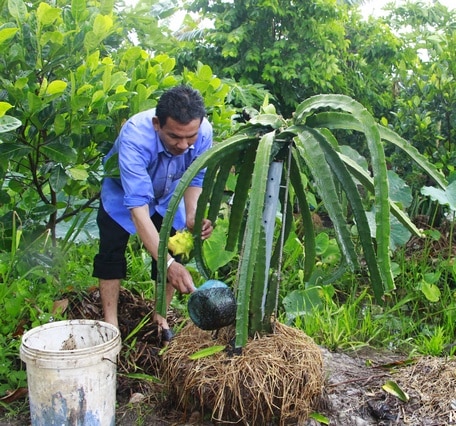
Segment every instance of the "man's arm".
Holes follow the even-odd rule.
[[[145,247],[154,259],[158,260],[159,234],[155,226],[150,218],[149,208],[147,204],[140,207],[131,208],[131,215],[138,234]],[[167,271],[167,280],[175,289],[182,293],[190,293],[195,289],[191,275],[184,266],[176,262],[172,262]],[[168,260],[172,257],[168,254]]]
[[[198,199],[203,189],[199,187],[195,187],[189,186],[186,190],[184,194],[184,199],[186,214],[186,222],[187,228],[191,231],[193,230],[195,223],[195,218]],[[213,230],[213,227],[211,221],[207,219],[203,219],[201,235],[202,240],[209,238]]]

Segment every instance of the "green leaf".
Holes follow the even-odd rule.
[[[394,396],[398,398],[402,401],[404,402],[408,402],[409,401],[409,397],[406,392],[402,390],[396,382],[389,380],[382,386],[382,389]]]
[[[70,176],[73,180],[82,181],[86,181],[89,176],[88,172],[87,171],[87,166],[83,165],[78,165],[74,167],[72,167],[67,170]]]
[[[49,95],[54,95],[59,94],[64,92],[68,84],[68,83],[65,82],[61,80],[55,80],[51,82],[47,86],[46,90],[46,94]]]
[[[99,45],[99,39],[97,35],[92,31],[88,31],[85,35],[84,40],[84,46],[87,51],[90,52],[94,51]]]
[[[81,22],[84,17],[87,13],[86,0],[71,0],[71,13],[73,17],[76,22]]]
[[[212,71],[209,65],[204,65],[198,69],[197,75],[200,79],[205,80],[211,80],[212,78]]]
[[[120,178],[120,174],[118,162],[118,154],[116,154],[108,158],[104,164],[104,176],[109,177]]]
[[[216,225],[212,234],[211,237],[204,242],[204,256],[207,266],[211,271],[215,271],[219,268],[225,265],[230,261],[231,261],[236,254],[234,251],[222,250],[226,239],[227,226],[226,221],[217,220]]]
[[[55,31],[46,31],[42,36],[40,40],[41,47],[42,46],[44,46],[49,42],[59,45],[63,45],[64,43],[64,36],[61,32]]]
[[[17,33],[18,29],[19,28],[5,28],[0,30],[0,44],[12,38]]]
[[[2,117],[6,114],[6,110],[7,111],[13,107],[9,102],[0,102],[0,117]]]
[[[454,211],[456,210],[456,181],[451,182],[444,190],[438,188],[430,187],[424,187],[421,189],[421,193],[426,196],[429,196],[432,200],[436,201],[441,205],[449,205],[450,209]]]
[[[26,156],[32,152],[32,148],[31,147],[16,143],[0,143],[0,155],[2,158],[15,159],[19,159]]]
[[[31,114],[35,114],[39,112],[43,109],[44,105],[44,104],[41,98],[34,93],[28,92],[27,95],[27,99],[30,111]]]
[[[25,20],[27,15],[27,9],[24,1],[22,0],[8,0],[8,10],[11,15],[18,21],[22,24]]]
[[[51,7],[51,6],[46,3],[42,2],[38,6],[36,14],[40,25],[45,26],[52,25],[55,21],[61,14],[61,9]]]
[[[103,15],[108,15],[112,13],[114,5],[114,0],[101,0],[100,9],[100,13]]]
[[[56,165],[52,170],[50,175],[49,182],[52,188],[55,192],[58,192],[62,190],[66,183],[68,179],[68,177],[65,172],[64,168],[60,165]]]
[[[111,17],[110,16],[102,15],[97,15],[95,18],[94,22],[93,31],[96,36],[101,40],[102,40],[108,36],[113,26],[113,21]]]
[[[392,250],[395,250],[398,246],[402,246],[406,244],[410,240],[411,234],[407,227],[406,227],[393,215],[390,220],[391,226],[391,233],[390,237],[391,241],[390,245]]]
[[[42,152],[47,158],[59,163],[66,164],[72,161],[76,158],[76,154],[75,150],[66,144],[61,142],[53,142],[46,145],[42,146]]]
[[[226,347],[225,345],[217,345],[202,349],[188,356],[190,360],[195,360],[211,356],[218,353],[223,351]]]
[[[330,423],[330,419],[325,416],[319,413],[314,412],[309,415],[310,419],[311,418],[322,424],[329,425]]]
[[[250,123],[255,124],[259,124],[263,126],[271,126],[273,129],[277,129],[281,127],[286,123],[284,121],[279,115],[275,114],[260,114],[250,119]]]
[[[428,301],[435,303],[439,301],[440,299],[441,293],[439,288],[434,284],[429,283],[425,281],[422,281],[420,287],[421,292],[423,293]]]
[[[21,126],[22,125],[21,121],[14,117],[13,117],[6,115],[2,115],[4,116],[0,116],[0,133],[4,133],[7,132],[12,131]]]
[[[391,170],[388,170],[388,174],[389,188],[390,199],[394,202],[398,202],[405,208],[410,206],[413,200],[412,193],[410,188],[402,178],[400,178],[398,174]]]
[[[317,307],[322,306],[321,291],[321,287],[315,286],[302,290],[295,290],[289,293],[284,297],[282,302],[287,316],[287,321],[290,321],[299,316],[304,316],[308,313],[313,311]]]
[[[57,114],[54,120],[54,130],[57,136],[61,134],[65,131],[66,125],[66,121],[62,114]]]

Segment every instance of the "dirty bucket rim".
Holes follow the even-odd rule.
[[[20,349],[21,355],[34,354],[38,354],[44,357],[52,357],[58,354],[59,356],[63,357],[77,355],[83,355],[87,353],[96,353],[100,351],[104,351],[110,347],[119,347],[120,350],[121,343],[120,332],[117,327],[109,323],[100,320],[78,319],[72,319],[70,320],[62,320],[44,324],[33,328],[24,333],[21,340],[21,345]],[[32,338],[37,334],[42,332],[51,330],[54,328],[68,327],[69,326],[93,326],[91,327],[100,326],[113,332],[113,334],[107,341],[93,346],[76,349],[64,350],[36,348],[27,341]]]

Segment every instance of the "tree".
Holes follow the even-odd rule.
[[[221,137],[230,126],[232,111],[223,104],[229,88],[218,79],[214,78],[210,67],[199,64],[194,71],[187,70],[181,75],[175,75],[175,60],[166,55],[151,55],[138,46],[132,46],[126,38],[130,28],[120,26],[112,1],[74,0],[69,5],[65,2],[60,6],[52,6],[44,2],[26,3],[22,0],[9,0],[7,8],[2,11],[2,26],[0,30],[0,81],[4,106],[14,118],[23,124],[14,131],[3,134],[0,143],[0,198],[4,207],[2,220],[4,232],[3,248],[10,247],[13,211],[17,215],[27,238],[48,231],[55,240],[57,224],[72,220],[70,231],[82,227],[98,197],[100,182],[104,174],[101,159],[115,139],[124,119],[130,115],[156,105],[157,99],[164,90],[182,81],[193,85],[200,90],[205,98],[213,123]]]
[[[198,0],[189,3],[188,8],[213,21],[214,28],[201,33],[202,37],[196,40],[191,46],[193,56],[189,58],[186,52],[176,52],[177,61],[183,66],[188,66],[196,58],[211,65],[217,75],[230,77],[242,83],[263,83],[277,99],[281,112],[288,116],[300,100],[317,93],[344,93],[345,81],[341,70],[340,58],[347,52],[348,42],[345,37],[345,24],[348,18],[347,6],[332,0],[320,0],[316,2],[285,2],[252,0],[232,3],[221,0],[212,1]]]
[[[335,93],[349,95],[359,100],[376,116],[381,117],[391,109],[394,81],[391,76],[395,65],[401,57],[401,41],[382,20],[363,20],[357,7],[361,2],[322,0],[315,2],[291,2],[261,1],[235,2],[235,6],[222,0],[216,1],[195,0],[188,2],[188,9],[213,22],[213,27],[204,30],[186,20],[187,30],[181,29],[178,35],[186,44],[183,50],[180,45],[173,54],[181,66],[188,66],[198,58],[211,65],[218,76],[229,76],[240,82],[263,84],[275,98],[279,111],[288,117],[303,99],[319,93]]]
[[[456,14],[437,2],[429,7],[422,2],[414,3],[409,2],[391,11],[389,18],[392,28],[400,33],[407,49],[420,53],[416,57],[410,56],[406,57],[397,65],[397,89],[394,108],[396,113],[392,123],[419,151],[436,160],[447,174],[454,174],[454,146],[456,135],[456,65],[456,32],[454,26]],[[409,165],[399,160],[396,162],[399,167],[410,170]]]

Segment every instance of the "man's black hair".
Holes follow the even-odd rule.
[[[195,119],[199,119],[202,121],[206,114],[203,98],[199,92],[185,85],[180,85],[166,91],[159,99],[156,109],[156,115],[159,121],[161,127],[165,126],[167,118],[170,117],[178,122],[182,124],[187,124]]]

